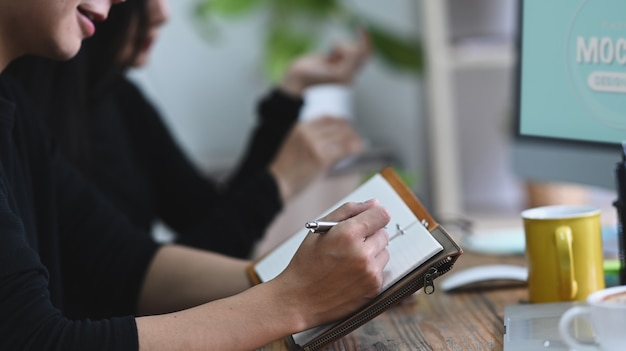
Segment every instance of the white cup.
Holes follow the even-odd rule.
[[[572,307],[565,312],[561,317],[559,321],[559,332],[565,344],[577,351],[597,350],[608,351],[621,351],[626,350],[626,286],[617,286],[594,292],[588,296],[586,305],[581,305]],[[572,333],[572,327],[578,319],[583,319],[590,323],[593,330],[592,341],[586,340],[582,340]]]
[[[352,90],[349,86],[340,84],[320,84],[307,88],[304,92],[304,104],[301,110],[299,117],[301,121],[306,121],[324,116],[330,116],[342,118],[352,119]]]

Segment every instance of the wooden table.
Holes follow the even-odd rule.
[[[431,295],[418,292],[341,339],[326,347],[324,351],[393,351],[416,350],[502,350],[504,328],[503,319],[505,306],[525,302],[527,298],[527,289],[520,284],[512,285],[486,286],[449,294],[440,290]],[[503,263],[525,265],[524,256],[484,256],[466,252],[458,260],[453,271],[481,264],[499,264]],[[288,350],[283,341],[277,341],[263,348],[262,351],[284,351]],[[437,279],[434,286],[437,288]]]

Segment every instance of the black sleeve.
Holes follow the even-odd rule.
[[[267,168],[276,155],[289,132],[297,121],[298,115],[303,103],[301,99],[292,97],[284,93],[277,89],[275,89],[259,103],[257,110],[259,121],[252,135],[249,140],[246,151],[242,160],[229,181],[230,185],[235,185],[246,179],[247,175],[253,173],[258,170]]]
[[[157,249],[156,245],[133,234],[130,224],[95,193],[69,164],[48,151],[40,128],[35,133],[29,124],[27,128],[18,128],[15,157],[3,157],[0,165],[0,280],[0,350],[57,350],[61,351],[86,350],[138,350],[137,326],[130,310],[134,311],[145,272]],[[118,317],[83,319],[70,318],[62,306],[91,315],[121,313]],[[112,306],[120,306],[117,310],[107,311]],[[19,124],[27,116],[18,116]],[[14,177],[18,170],[23,177]],[[70,291],[73,285],[78,291]]]
[[[46,286],[47,278],[45,269],[39,265],[33,255],[14,247],[2,247],[2,255],[8,253],[17,261],[29,264],[18,270],[14,270],[9,274],[5,268],[0,273],[0,332],[3,336],[0,340],[0,349],[7,350],[38,351],[42,350],[57,351],[78,351],[91,350],[114,351],[122,350],[135,351],[139,349],[136,323],[132,316],[119,317],[95,321],[91,320],[71,320],[63,316],[61,312],[51,304]]]
[[[97,318],[128,315],[136,313],[139,294],[147,269],[157,249],[157,245],[144,233],[135,228],[126,216],[122,215],[106,198],[81,176],[63,156],[58,153],[54,165],[55,174],[56,204],[58,211],[58,225],[61,238],[61,254],[63,270],[63,287],[67,301],[65,305],[66,312],[71,316]]]
[[[259,122],[250,139],[244,156],[236,171],[229,179],[224,186],[221,206],[209,216],[192,228],[180,239],[181,243],[197,247],[214,247],[220,251],[236,257],[249,257],[255,243],[263,235],[273,219],[283,206],[276,183],[268,168],[287,135],[297,120],[302,101],[291,97],[275,89],[259,103],[258,110]],[[205,234],[212,231],[211,236]]]
[[[6,204],[2,203],[0,209],[3,213],[0,217],[0,239],[3,243],[0,248],[0,336],[0,350],[9,350],[37,351],[44,350],[58,351],[107,350],[138,350],[138,337],[134,318],[130,316],[95,321],[85,320],[81,321],[68,319],[52,304],[48,290],[48,274],[46,268],[41,264],[35,251],[19,238],[23,236],[22,229],[10,224],[20,220],[6,212]]]
[[[276,93],[262,104],[261,126],[257,129],[252,144],[261,145],[257,148],[250,148],[235,179],[229,186],[223,187],[199,172],[185,155],[172,136],[158,113],[136,88],[124,95],[130,108],[128,115],[133,117],[129,123],[134,135],[138,135],[136,147],[140,154],[145,155],[146,165],[154,179],[154,191],[157,195],[158,216],[177,233],[179,243],[196,247],[218,251],[236,257],[248,257],[255,243],[262,235],[282,206],[275,181],[265,167],[274,155],[274,149],[291,125],[284,120],[296,119],[298,106],[296,102],[290,107],[271,107],[289,99]],[[267,115],[274,111],[282,111],[283,115],[274,120]],[[289,118],[280,117],[287,114]]]

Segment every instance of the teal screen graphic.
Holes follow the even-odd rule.
[[[607,143],[620,143],[626,139],[626,0],[525,0],[522,26],[524,33],[521,44],[520,91],[520,119],[519,131],[521,135]]]

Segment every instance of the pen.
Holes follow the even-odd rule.
[[[332,227],[338,224],[338,222],[330,221],[313,221],[305,223],[305,228],[310,230],[312,233],[316,233],[320,234],[328,232]]]

